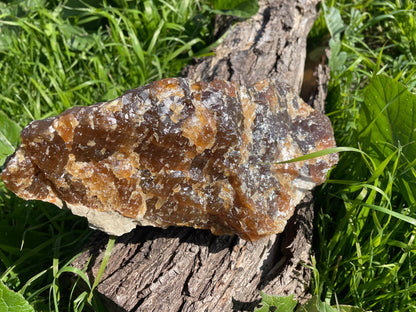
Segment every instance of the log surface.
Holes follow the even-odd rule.
[[[304,264],[308,264],[312,239],[313,199],[310,192],[301,203],[282,234],[269,236],[253,243],[231,236],[214,236],[209,231],[173,227],[165,230],[151,227],[140,227],[117,239],[108,265],[97,290],[104,299],[109,311],[252,311],[260,301],[259,289],[269,294],[280,295],[294,294],[296,299],[304,300],[306,288],[310,281],[311,273]],[[298,95],[301,89],[306,51],[306,38],[317,15],[317,0],[273,0],[259,1],[260,11],[250,19],[234,25],[221,45],[217,47],[215,56],[200,61],[184,70],[184,75],[196,81],[210,81],[214,78],[232,80],[249,85],[265,78],[274,79],[289,84]],[[71,265],[83,269],[92,255],[87,272],[92,280],[98,272],[108,239],[107,235],[98,232],[85,251]],[[312,104],[317,108],[321,108],[325,95],[320,87],[320,92]],[[326,82],[320,80],[319,87]],[[320,74],[320,79],[327,79]]]

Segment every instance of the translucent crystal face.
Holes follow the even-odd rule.
[[[172,77],[129,91],[115,100],[86,107],[74,107],[56,117],[33,122],[21,132],[22,144],[7,162],[2,178],[6,186],[22,198],[49,201],[61,207],[65,204],[76,214],[87,216],[92,225],[113,234],[122,234],[137,224],[165,227],[173,225],[209,229],[215,234],[236,234],[245,239],[256,240],[264,236],[283,231],[286,222],[307,191],[324,181],[327,172],[338,160],[337,154],[333,154],[303,162],[277,165],[278,162],[335,146],[331,124],[326,116],[315,111],[281,85],[263,81],[250,88],[223,81],[193,83],[186,79]],[[104,214],[130,226],[106,225]]]

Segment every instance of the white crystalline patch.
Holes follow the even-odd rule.
[[[118,98],[112,101],[108,102],[104,105],[104,109],[114,113],[115,112],[121,111],[123,106],[123,101]]]
[[[303,194],[303,197],[305,192],[305,191],[309,190],[315,187],[316,183],[313,181],[311,177],[308,177],[302,176],[293,180],[293,185],[297,191]]]
[[[86,217],[91,227],[105,232],[111,235],[115,235],[119,236],[131,231],[131,230],[135,228],[137,224],[134,219],[124,217],[117,212],[111,210],[107,211],[101,211],[93,209],[88,208],[81,204],[74,205],[67,203],[67,207],[70,209],[73,214],[80,216]]]

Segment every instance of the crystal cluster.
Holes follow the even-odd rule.
[[[338,160],[337,153],[301,162],[278,164],[279,162],[335,146],[331,123],[326,116],[312,109],[283,85],[265,80],[249,88],[227,81],[195,82],[182,78],[172,78],[157,81],[127,92],[117,99],[87,107],[74,107],[55,117],[31,122],[21,133],[22,144],[7,161],[1,176],[6,186],[21,198],[41,200],[70,208],[74,214],[87,217],[91,225],[110,234],[122,235],[138,225],[149,225],[161,227],[184,226],[211,230],[215,234],[236,234],[245,239],[256,240],[267,235],[282,232],[295,207],[302,199],[307,191],[324,182],[327,172]]]

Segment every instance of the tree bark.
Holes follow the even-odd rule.
[[[251,311],[260,301],[260,290],[269,294],[278,295],[294,294],[296,299],[303,299],[312,274],[305,264],[309,264],[309,252],[311,247],[313,222],[313,196],[309,193],[296,210],[283,233],[265,238],[253,243],[242,240],[235,236],[214,236],[208,231],[174,227],[165,230],[151,227],[140,227],[117,239],[108,265],[97,290],[104,299],[109,311]],[[213,57],[197,61],[196,65],[186,68],[184,74],[194,80],[211,80],[215,78],[237,81],[249,85],[266,78],[287,82],[298,95],[301,89],[306,53],[306,37],[317,15],[318,0],[270,0],[260,2],[260,11],[250,19],[233,26],[222,43],[217,48]],[[73,266],[82,269],[87,265],[88,259],[92,256],[87,271],[92,281],[96,276],[103,257],[108,236],[102,233],[98,233],[85,252],[73,262]],[[321,109],[325,96],[325,77],[321,69],[319,87],[314,106]]]

